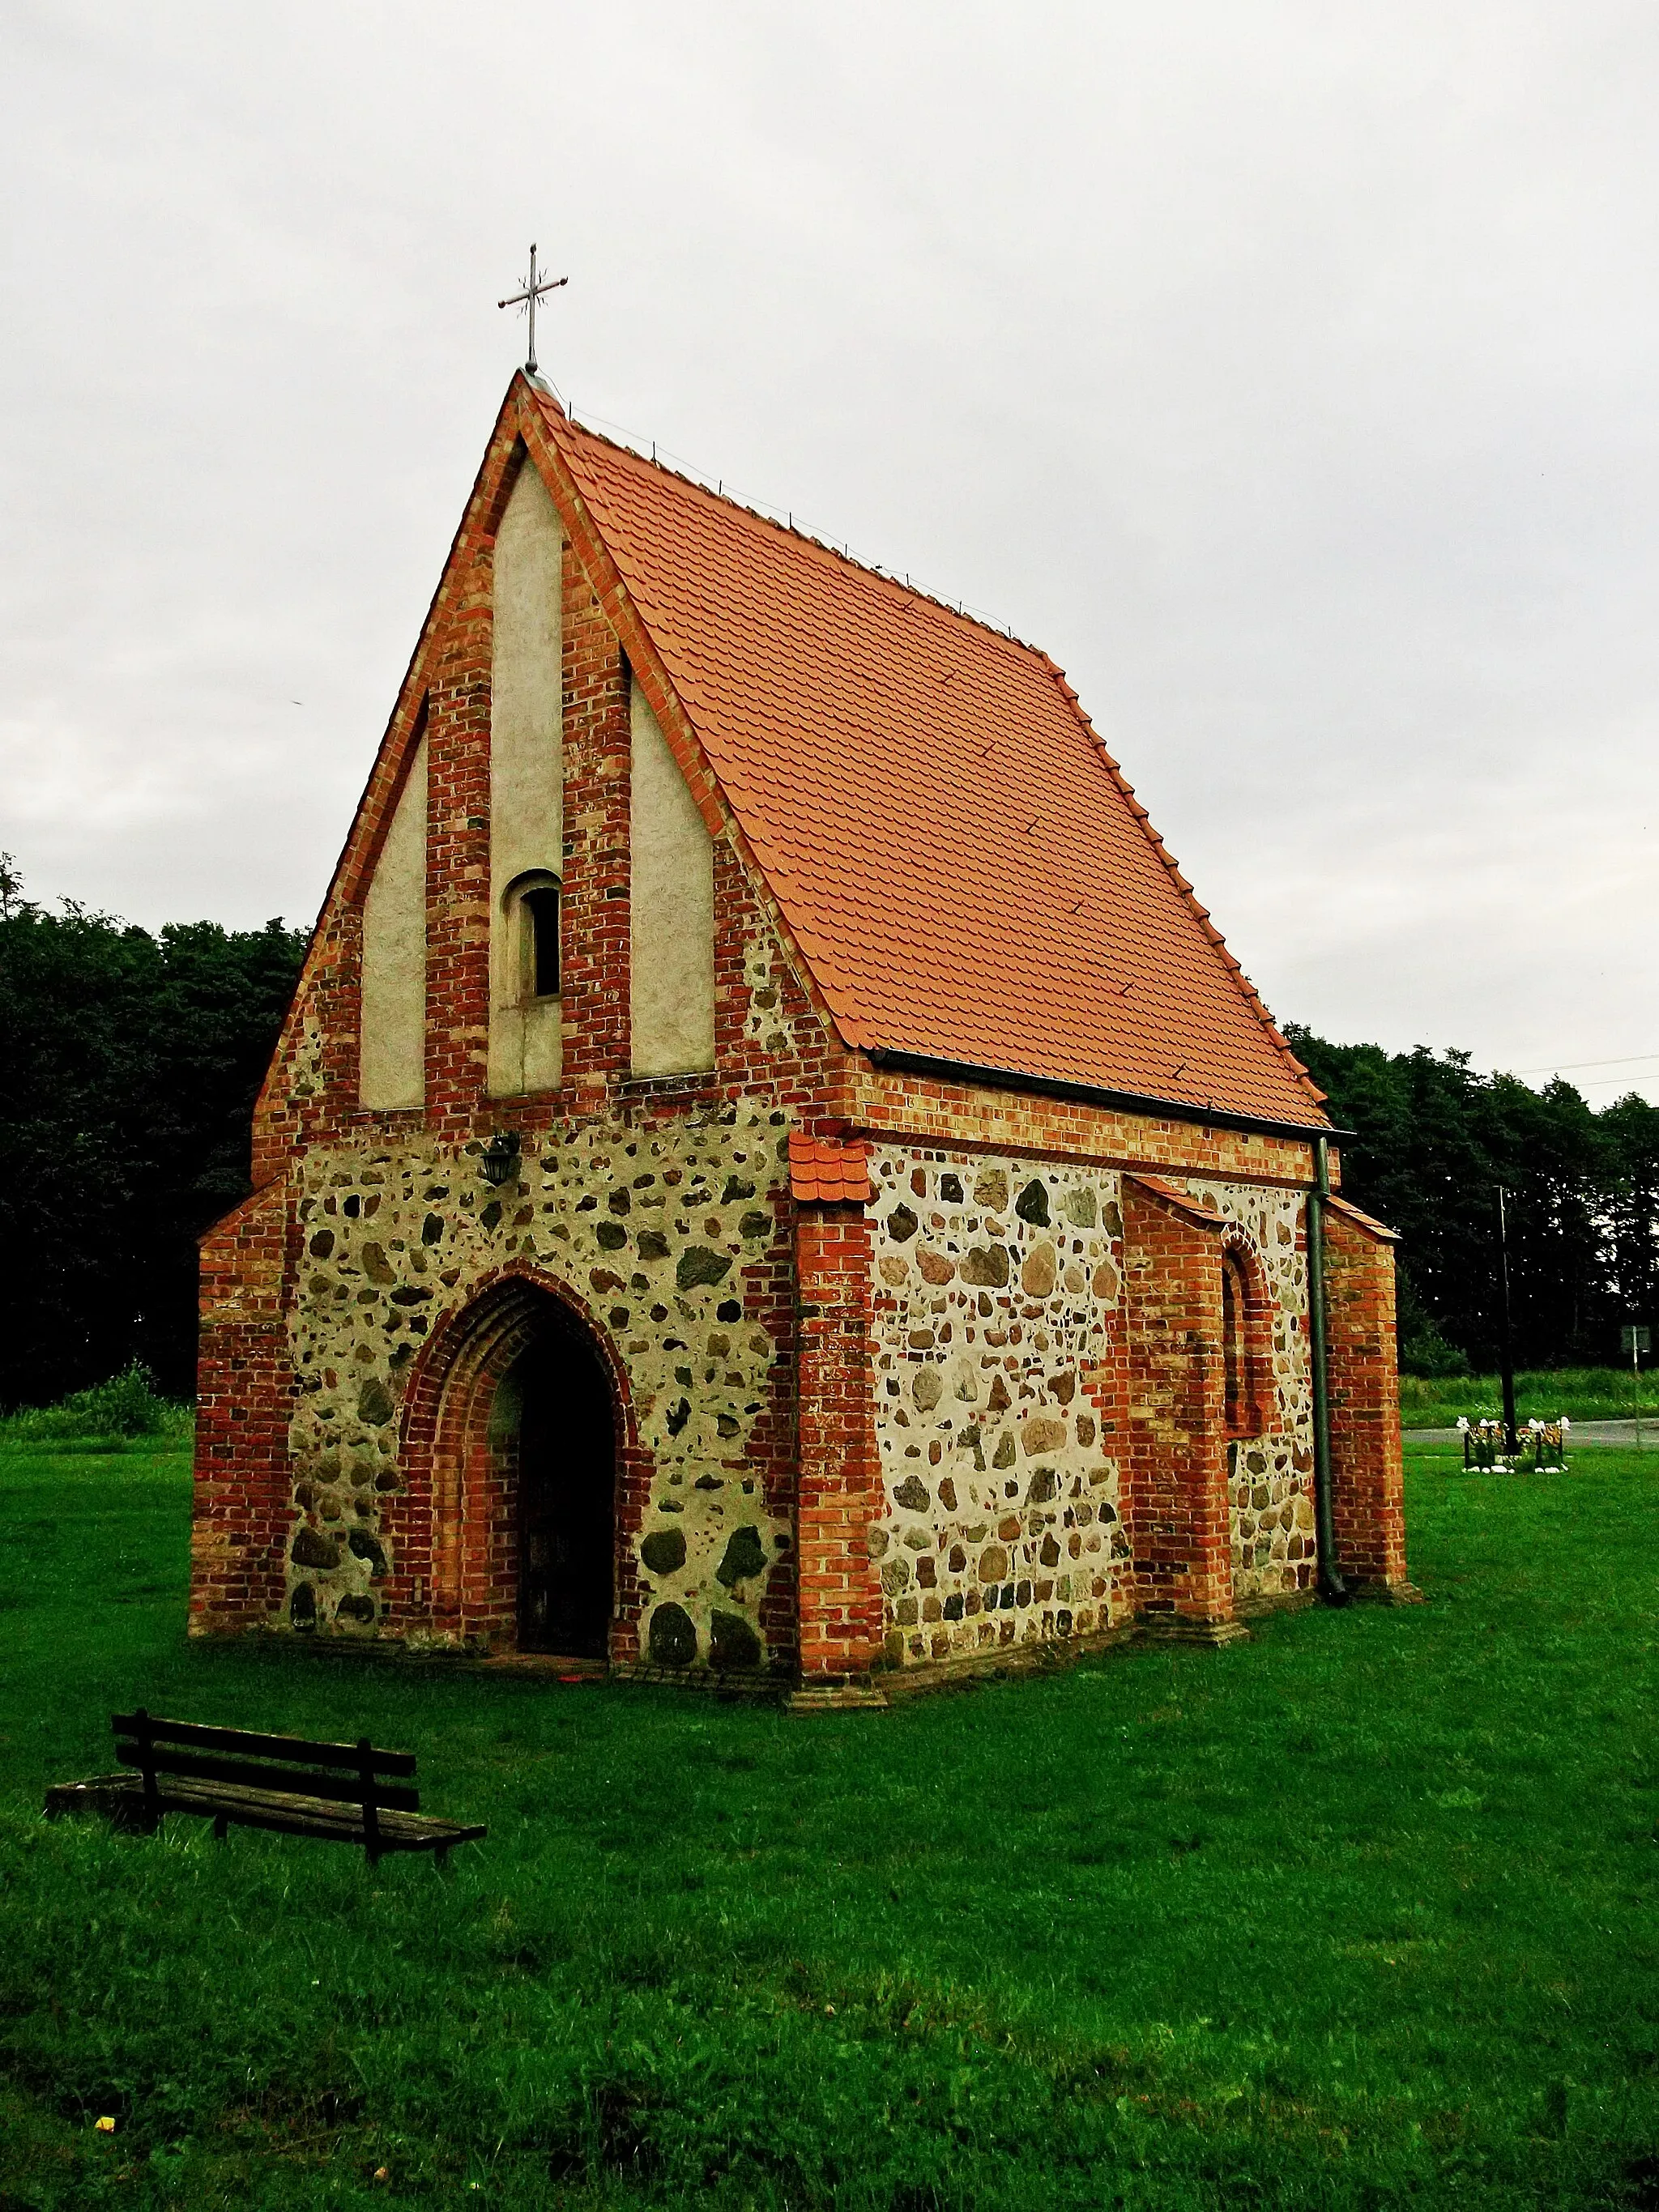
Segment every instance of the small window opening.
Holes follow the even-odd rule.
[[[560,892],[556,885],[527,890],[521,896],[527,987],[530,995],[539,999],[556,996],[560,991]]]

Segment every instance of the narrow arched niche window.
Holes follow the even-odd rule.
[[[514,879],[504,895],[505,916],[511,933],[512,964],[509,972],[515,977],[520,1000],[529,1002],[558,998],[561,989],[561,885],[557,877],[548,872],[532,872]]]
[[[1228,1250],[1222,1256],[1222,1333],[1224,1373],[1224,1419],[1226,1435],[1235,1437],[1259,1433],[1261,1424],[1255,1403],[1249,1328],[1250,1310],[1249,1282],[1244,1266],[1237,1253]]]

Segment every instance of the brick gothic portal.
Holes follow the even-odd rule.
[[[540,1326],[499,1388],[499,1424],[516,1468],[518,1559],[517,1640],[520,1650],[605,1659],[614,1605],[617,1466],[615,1424],[608,1377],[592,1346],[551,1301],[545,1301]]]
[[[547,1652],[628,1663],[637,1656],[640,1595],[632,1544],[650,1480],[651,1458],[639,1448],[627,1382],[601,1329],[569,1292],[554,1288],[536,1271],[513,1266],[433,1334],[408,1382],[400,1448],[407,1481],[382,1516],[393,1551],[388,1598],[408,1604],[426,1635],[471,1649]]]

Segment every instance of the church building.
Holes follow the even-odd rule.
[[[584,428],[526,374],[510,386],[322,911],[255,1118],[252,1194],[204,1237],[192,1630],[392,1641],[651,1679],[774,1686],[805,1711],[1148,1634],[1224,1642],[1262,1608],[1349,1592],[1406,1598],[1391,1234],[1343,1200],[1322,1097],[1275,1027],[1054,662],[1043,653]]]

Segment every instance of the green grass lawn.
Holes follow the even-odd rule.
[[[1466,1477],[1445,1452],[1412,1465],[1413,1568],[1429,1605],[1281,1616],[1227,1650],[1143,1651],[891,1711],[801,1720],[665,1690],[572,1686],[278,1648],[188,1647],[182,1636],[187,1468],[177,1451],[0,1457],[0,2207],[705,2204],[777,2207],[1659,2205],[1659,2014],[1654,1618],[1659,1461],[1606,1450],[1562,1478]],[[428,1806],[492,1827],[440,1878],[430,1865],[241,1832],[219,1847],[198,1822],[145,1842],[38,1817],[45,1785],[108,1766],[107,1714],[135,1699],[162,1711],[414,1747]]]
[[[1659,1399],[1653,1396],[1653,1375],[1643,1372],[1639,1401],[1628,1368],[1519,1371],[1516,1376],[1517,1419],[1553,1420],[1564,1414],[1572,1420],[1628,1419],[1635,1413],[1659,1420]],[[1492,1376],[1436,1378],[1400,1377],[1401,1417],[1407,1429],[1453,1426],[1458,1418],[1497,1417],[1502,1407],[1501,1378]]]

